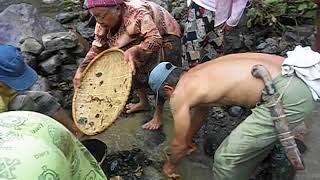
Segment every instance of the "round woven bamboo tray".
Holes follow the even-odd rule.
[[[88,66],[83,73],[80,87],[76,90],[73,99],[73,118],[78,128],[87,135],[94,135],[100,133],[110,126],[118,117],[122,111],[126,103],[131,90],[132,80],[132,73],[130,67],[124,60],[124,54],[122,50],[118,49],[108,49],[97,56]]]

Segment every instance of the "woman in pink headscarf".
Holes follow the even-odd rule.
[[[148,103],[146,95],[148,86],[147,81],[149,71],[158,63],[163,59],[167,61],[172,61],[176,65],[181,65],[181,58],[180,27],[170,13],[160,6],[152,2],[144,0],[87,0],[87,6],[90,12],[96,18],[95,38],[89,51],[77,71],[73,81],[75,89],[80,86],[81,73],[93,59],[96,56],[104,50],[113,47],[120,48],[125,50],[125,59],[129,64],[134,74],[134,85],[140,100],[138,104],[127,104],[127,113],[134,112],[148,108]]]

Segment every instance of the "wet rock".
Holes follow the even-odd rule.
[[[60,90],[52,90],[48,92],[50,93],[50,94],[57,99],[60,104],[64,104],[64,99],[63,92]]]
[[[52,55],[57,54],[57,52],[56,51],[52,51],[44,50],[44,52],[43,50],[39,56],[38,55],[38,60],[41,62],[50,58]]]
[[[63,50],[59,50],[59,56],[62,63],[63,64],[74,64],[76,63],[75,58],[71,55],[67,49],[61,49]]]
[[[169,8],[169,1],[167,0],[149,0],[159,5],[168,10]]]
[[[32,53],[33,54],[37,55],[41,53],[43,49],[43,47],[41,43],[37,40],[33,38],[28,38],[23,40],[22,40],[20,48],[22,52]]]
[[[229,108],[228,111],[229,115],[233,117],[239,117],[243,115],[244,111],[242,107],[238,106],[233,106]]]
[[[79,17],[79,13],[69,12],[65,13],[61,13],[57,15],[56,16],[56,21],[61,22],[59,23],[64,24],[70,22],[75,19]]]
[[[91,15],[88,10],[84,11],[83,11],[79,13],[79,17],[80,21],[84,22],[85,21],[90,20],[88,19],[92,16]]]
[[[282,38],[274,37],[272,38],[268,38],[262,43],[258,45],[256,49],[260,52],[264,53],[273,54],[277,54],[281,52],[281,49],[279,47],[279,43],[281,39]]]
[[[42,0],[43,3],[47,4],[51,4],[56,2],[58,0]]]
[[[315,27],[312,25],[304,25],[302,26],[293,26],[295,27],[290,26],[286,26],[287,30],[287,31],[284,32],[283,36],[289,40],[293,41],[294,42],[299,42],[304,38],[309,36],[313,34],[315,30]]]
[[[236,50],[241,49],[243,47],[243,43],[241,37],[242,36],[238,29],[234,29],[233,31],[226,33],[225,32],[224,41],[224,50],[227,52],[232,52]]]
[[[60,76],[58,74],[54,74],[52,75],[48,75],[47,78],[50,82],[59,82],[60,80]]]
[[[42,91],[46,92],[50,90],[50,87],[49,82],[45,77],[39,76],[38,75],[38,80],[36,82],[29,90],[32,91]]]
[[[264,41],[269,45],[274,45],[275,47],[278,43],[278,40],[274,38],[268,38]]]
[[[78,46],[72,49],[69,49],[68,51],[70,55],[84,58],[86,55],[86,51],[82,46]]]
[[[71,64],[73,65],[63,65],[61,66],[60,75],[62,81],[72,81],[73,78],[77,69],[77,65]]]
[[[225,138],[229,135],[229,133],[225,131],[220,131],[217,133],[210,133],[207,135],[206,136],[204,141],[203,146],[204,151],[208,156],[213,157],[216,151]]]
[[[258,50],[262,50],[266,48],[268,44],[265,42],[263,42],[257,46],[256,49]]]
[[[78,58],[76,61],[77,66],[78,66],[83,62],[84,58]]]
[[[148,167],[151,163],[146,157],[144,153],[139,149],[131,149],[133,150],[125,151],[120,151],[116,153],[107,155],[105,160],[101,163],[101,167],[102,169],[108,177],[121,176],[125,179],[137,179],[141,178],[143,171],[143,167]]]
[[[30,66],[35,69],[37,66],[37,57],[33,54],[25,52],[22,52],[22,55],[24,59],[24,62],[28,64]]]
[[[82,37],[90,41],[93,41],[94,37],[94,28],[92,28],[88,27],[86,23],[79,23],[76,27],[77,32],[79,32]]]
[[[36,9],[31,5],[22,3],[20,4],[15,4],[10,6],[6,9],[0,13],[0,43],[4,44],[8,44],[16,46],[18,45],[20,40],[27,37],[32,37],[41,40],[42,35],[46,33],[61,31],[66,31],[59,23],[52,19],[48,17],[42,17]]]
[[[183,14],[185,10],[185,8],[183,7],[177,7],[175,8],[174,8],[171,14],[172,14],[175,19],[181,19],[184,14]]]
[[[58,88],[59,87],[60,75],[58,74],[52,74],[54,75],[49,75],[45,77],[49,80],[50,83],[49,83],[52,88]]]
[[[43,35],[42,38],[43,43],[46,49],[47,50],[52,51],[64,49],[72,48],[76,47],[78,43],[78,39],[76,35],[74,33],[70,32],[59,32],[55,33],[52,33]]]
[[[47,75],[56,73],[60,67],[61,66],[61,62],[58,55],[54,55],[56,56],[53,56],[47,60],[40,63],[39,66],[41,70],[42,71]]]
[[[255,44],[254,39],[254,37],[249,35],[244,35],[244,44],[246,47],[247,48],[251,51],[253,50]]]

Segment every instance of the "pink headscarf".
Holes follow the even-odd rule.
[[[119,5],[123,3],[123,0],[87,0],[87,6],[90,10],[90,8],[99,7],[107,7]]]

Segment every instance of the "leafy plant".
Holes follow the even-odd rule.
[[[297,19],[308,18],[315,18],[316,9],[317,7],[313,0],[251,0],[248,8],[247,17],[248,17],[247,26],[249,28],[259,25],[260,26],[270,26],[282,29],[283,25],[281,19],[287,18],[291,19],[297,23]]]

